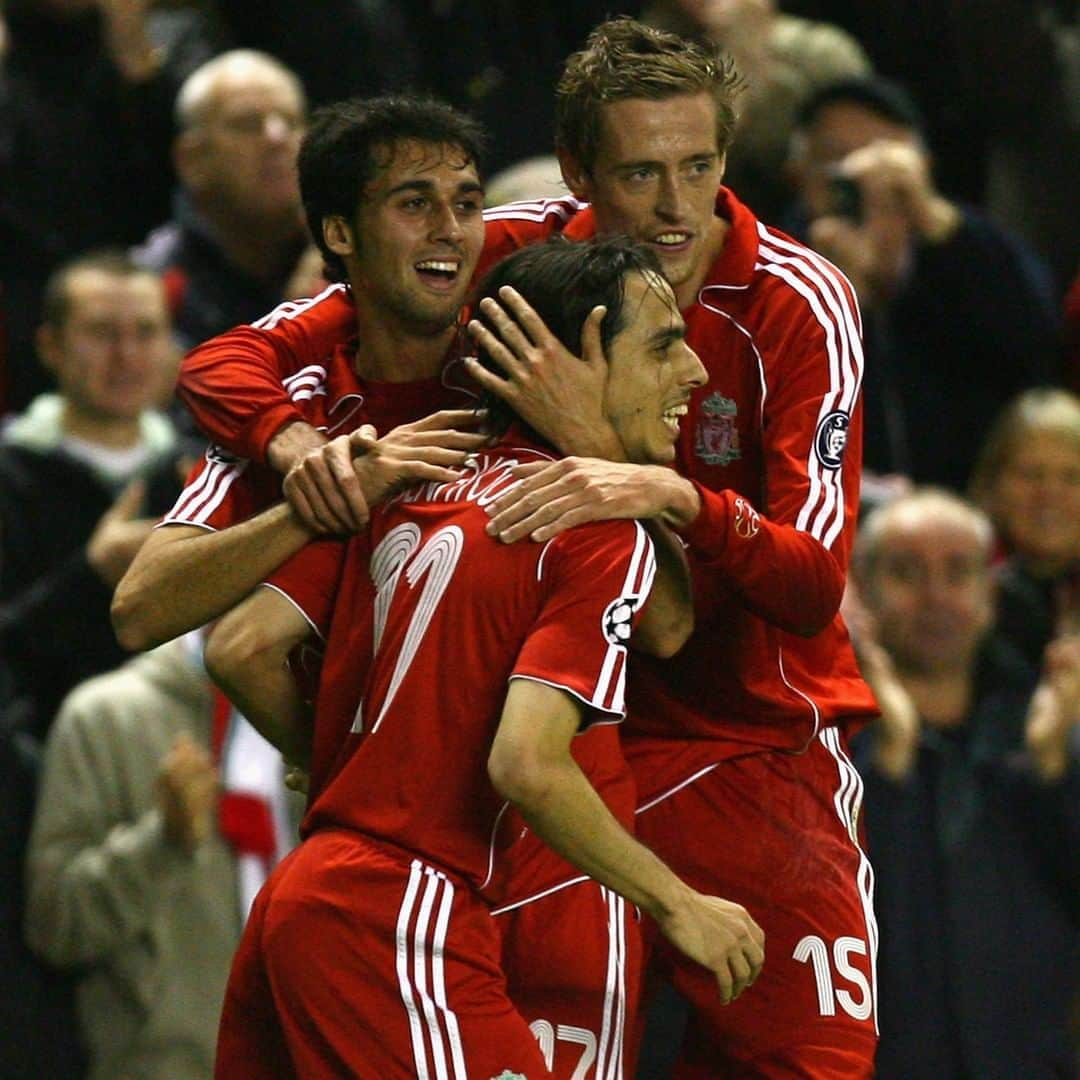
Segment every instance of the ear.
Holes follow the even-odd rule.
[[[592,188],[591,179],[587,171],[570,152],[562,148],[557,148],[556,153],[564,182],[574,196],[585,201],[591,201],[590,196]]]
[[[342,256],[354,254],[356,247],[355,240],[352,228],[342,215],[328,215],[322,219],[322,229],[324,242],[329,249],[336,254]]]

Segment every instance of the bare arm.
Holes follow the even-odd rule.
[[[205,653],[206,667],[211,676],[257,731],[282,753],[289,762],[306,767],[310,756],[311,732],[310,711],[288,666],[288,657],[294,647],[314,636],[311,626],[295,606],[273,588],[258,588],[216,625],[207,642]]]
[[[284,561],[315,535],[295,517],[287,504],[280,504],[242,523],[219,532],[209,532],[197,526],[174,524],[159,528],[147,539],[116,589],[111,609],[114,628],[121,645],[130,650],[147,649],[205,624],[232,608]]]
[[[693,891],[647,848],[626,832],[606,807],[572,757],[569,746],[581,720],[580,704],[560,689],[526,679],[512,680],[487,766],[495,788],[514,803],[538,835],[562,856],[654,917],[665,935],[683,952],[715,973],[725,1003],[738,996],[757,976],[764,958],[764,939],[760,928],[740,905]]]

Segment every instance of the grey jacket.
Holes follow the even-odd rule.
[[[91,1059],[91,1078],[185,1080],[211,1077],[218,1018],[231,959],[241,928],[234,856],[216,832],[191,857],[166,842],[154,792],[159,763],[181,731],[209,746],[212,708],[208,680],[180,639],[80,685],[67,697],[49,737],[42,785],[28,853],[26,934],[31,947],[55,965],[83,970],[78,992],[80,1021]]]

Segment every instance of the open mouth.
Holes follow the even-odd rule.
[[[459,278],[460,264],[457,260],[435,259],[427,259],[414,263],[414,268],[419,278],[429,287],[438,291],[451,291]]]
[[[652,239],[652,243],[663,252],[680,252],[686,249],[691,243],[693,239],[693,233],[681,230],[669,230],[656,235]]]
[[[680,421],[683,416],[687,415],[689,406],[685,403],[670,407],[662,413],[662,418],[671,433],[677,437],[680,430]]]

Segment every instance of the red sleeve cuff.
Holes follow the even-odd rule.
[[[266,408],[259,412],[241,432],[238,440],[244,444],[245,455],[264,464],[267,464],[267,451],[269,442],[281,429],[293,422],[308,422],[302,413],[290,402],[284,402]]]
[[[694,554],[711,561],[721,557],[728,545],[728,531],[731,514],[729,500],[732,493],[727,490],[717,492],[706,488],[697,481],[691,480],[701,500],[701,508],[696,518],[687,526],[675,531],[688,545]]]

